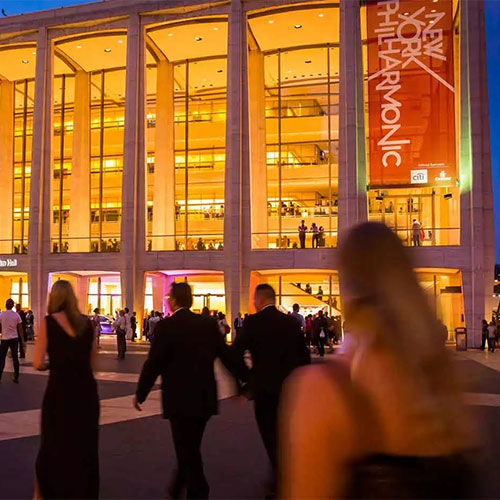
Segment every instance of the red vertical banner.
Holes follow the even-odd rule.
[[[370,187],[423,185],[432,186],[447,186],[456,185],[457,174],[455,140],[455,89],[454,80],[452,0],[369,0],[366,6],[368,43],[368,91]]]

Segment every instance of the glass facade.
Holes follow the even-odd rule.
[[[224,202],[225,147],[226,126],[227,19],[208,18],[195,22],[188,21],[154,28],[148,31],[147,98],[147,166],[147,225],[146,250],[223,250]]]
[[[55,47],[54,91],[53,96],[54,124],[52,192],[52,221],[51,230],[52,252],[118,252],[120,248],[120,234],[124,135],[126,38],[126,32],[113,32],[88,35],[58,42]]]
[[[283,12],[249,15],[249,25],[254,43],[250,46],[249,65],[252,199],[252,248],[311,248],[336,246],[337,239],[338,197],[339,33],[338,7],[318,7],[305,9],[298,7]],[[300,239],[298,228],[303,220],[307,229],[306,238]],[[263,184],[268,188],[264,197]]]

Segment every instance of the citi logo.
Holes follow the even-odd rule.
[[[419,170],[411,170],[410,174],[411,184],[426,184],[428,181],[428,177],[427,170],[425,169],[421,169]]]

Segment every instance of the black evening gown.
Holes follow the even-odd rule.
[[[47,315],[46,320],[50,373],[42,407],[41,432],[41,444],[36,463],[36,473],[42,497],[46,499],[55,499],[98,498],[99,486],[98,437],[99,403],[97,387],[91,367],[91,354],[94,335],[90,319],[83,333],[75,337],[70,337],[53,317]]]

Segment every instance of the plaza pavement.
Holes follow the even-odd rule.
[[[153,499],[165,497],[165,486],[175,462],[168,422],[162,420],[158,386],[153,392],[141,412],[132,409],[132,398],[140,369],[147,353],[148,344],[130,344],[125,362],[116,360],[113,339],[104,339],[97,361],[97,377],[101,402],[100,458],[101,478],[101,498],[130,498]],[[267,460],[253,416],[252,404],[245,399],[234,396],[234,386],[222,367],[216,366],[220,398],[220,414],[210,420],[205,436],[203,448],[206,475],[211,486],[211,498],[240,499],[263,498],[268,471]],[[31,498],[34,462],[39,444],[39,430],[40,408],[48,374],[34,371],[29,364],[34,346],[28,346],[28,360],[24,360],[20,385],[11,383],[11,362],[8,358],[0,389],[0,498]],[[482,482],[485,490],[482,497],[500,498],[500,479],[495,472],[500,463],[500,392],[500,351],[494,354],[477,351],[469,351],[464,353],[454,353],[459,369],[467,383],[466,401],[477,412],[478,433],[484,437],[487,465]]]

